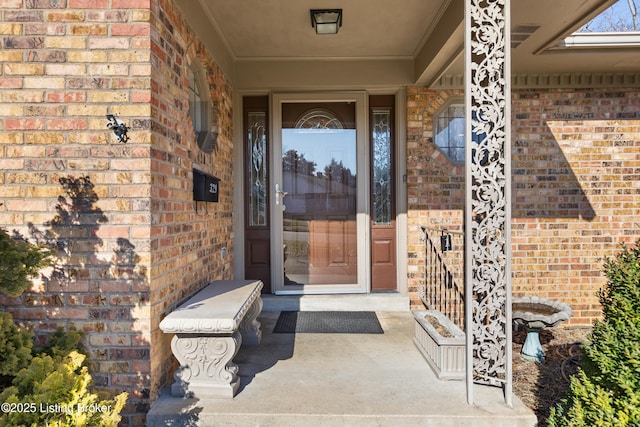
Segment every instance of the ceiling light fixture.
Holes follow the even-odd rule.
[[[342,9],[310,9],[311,23],[312,27],[315,28],[316,34],[336,34],[341,26],[342,24]]]

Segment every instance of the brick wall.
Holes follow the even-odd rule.
[[[408,233],[407,237],[408,249],[407,284],[412,307],[419,308],[421,303],[417,293],[420,285],[425,283],[425,247],[420,226],[440,227],[461,232],[463,226],[464,186],[464,167],[451,164],[433,142],[433,116],[452,97],[461,96],[464,92],[453,90],[439,92],[417,87],[410,87],[407,93],[407,182],[408,212],[407,219]]]
[[[167,382],[174,365],[168,339],[158,330],[159,321],[169,310],[209,280],[232,277],[232,239],[231,86],[169,2],[154,0],[0,0],[0,226],[34,241],[56,246],[60,263],[47,271],[36,287],[19,298],[0,297],[0,303],[19,320],[35,328],[39,340],[59,326],[74,327],[85,332],[84,343],[94,363],[92,370],[96,386],[112,392],[129,391],[125,422],[142,426],[150,402]],[[196,57],[206,66],[220,132],[217,150],[206,155],[197,148],[188,115],[187,74],[190,61]],[[193,166],[222,179],[219,204],[192,202],[192,170]],[[127,144],[117,143],[105,126],[107,113],[115,114],[131,128]],[[228,255],[222,258],[222,247]]]
[[[572,306],[575,315],[570,324],[590,324],[601,312],[595,293],[604,283],[602,268],[604,257],[614,254],[621,243],[634,243],[640,235],[640,94],[632,88],[604,89],[582,89],[514,90],[512,94],[512,246],[513,292],[515,296],[534,295],[564,301]],[[462,93],[458,91],[433,91],[413,86],[408,91],[408,115],[409,283],[413,304],[418,305],[417,286],[425,280],[419,226],[426,225],[457,229],[461,227],[464,202],[464,167],[453,167],[433,143],[432,126],[433,113],[450,97]]]
[[[174,307],[196,291],[207,281],[218,279],[231,279],[233,275],[233,212],[232,189],[233,178],[232,115],[232,89],[230,84],[170,1],[161,1],[153,9],[154,23],[151,45],[153,69],[152,106],[152,134],[151,165],[152,177],[151,210],[151,298],[151,331],[152,343],[151,368],[154,391],[160,385],[172,382],[172,373],[177,364],[171,352],[170,338],[158,328],[159,322]],[[219,131],[217,146],[212,154],[206,154],[197,147],[188,112],[188,70],[192,60],[198,60],[206,71],[215,118]],[[220,178],[219,203],[193,202],[192,183],[192,171],[193,167]]]

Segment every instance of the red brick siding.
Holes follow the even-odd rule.
[[[604,257],[614,254],[621,243],[632,243],[640,237],[640,121],[640,96],[635,88],[587,89],[514,90],[512,96],[512,245],[513,295],[533,295],[565,301],[572,306],[575,315],[570,324],[590,324],[601,312],[595,293],[604,283],[602,268]],[[461,226],[464,201],[464,168],[453,166],[432,143],[432,115],[449,97],[461,93],[453,91],[434,91],[415,87],[408,90],[408,142],[409,252],[409,284],[413,304],[418,306],[417,287],[424,279],[424,275],[419,226],[423,224],[454,229]]]
[[[167,384],[175,364],[168,339],[157,327],[163,315],[209,280],[231,278],[233,257],[232,230],[232,166],[231,85],[170,2],[154,0],[112,2],[0,0],[0,226],[30,239],[59,245],[64,268],[46,271],[46,278],[20,298],[0,297],[0,303],[19,320],[33,326],[40,340],[58,326],[74,326],[86,333],[84,343],[94,363],[95,386],[111,392],[128,391],[130,396],[125,412],[125,424],[144,425],[145,413],[161,387]],[[220,131],[216,152],[204,155],[197,147],[188,117],[187,74],[189,64],[196,56],[206,67]],[[194,166],[221,179],[220,202],[197,205],[192,201],[192,170]],[[130,127],[128,144],[117,143],[105,126],[107,113],[115,114]]]
[[[1,304],[19,320],[33,327],[40,341],[58,327],[75,327],[85,333],[84,344],[93,362],[92,370],[95,387],[111,392],[127,391],[130,396],[126,409],[125,422],[143,423],[151,391],[149,362],[150,352],[150,250],[149,246],[151,178],[150,169],[150,106],[143,93],[150,93],[149,9],[110,10],[108,2],[70,1],[5,1],[0,4],[0,110],[0,184],[0,226],[33,240],[58,245],[61,266],[45,272],[46,278],[20,298],[2,298]],[[128,144],[117,143],[105,126],[108,113],[118,115],[130,128]],[[135,32],[121,34],[125,27],[136,28]]]
[[[151,366],[154,390],[171,381],[173,370],[177,365],[170,348],[170,338],[159,329],[158,324],[167,313],[210,280],[232,279],[233,247],[233,211],[232,188],[233,179],[232,114],[232,89],[230,84],[174,6],[168,1],[161,1],[153,6],[154,26],[151,39],[153,85],[151,97],[152,112],[151,207],[152,214],[151,237],[151,331],[152,343]],[[195,58],[205,67],[219,130],[217,147],[211,155],[202,152],[195,142],[195,136],[188,113],[188,73],[190,64]],[[192,190],[192,167],[220,178],[219,203],[199,202],[196,210]],[[225,247],[226,257],[221,256]]]

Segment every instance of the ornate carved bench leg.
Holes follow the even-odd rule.
[[[262,299],[258,297],[251,306],[247,312],[239,327],[240,332],[242,335],[243,343],[246,345],[257,345],[260,343],[262,334],[261,329],[261,325],[257,318],[262,311],[263,303]]]
[[[242,335],[237,332],[232,336],[206,336],[194,337],[187,334],[174,335],[171,346],[174,354],[181,366],[177,369],[174,375],[175,381],[172,385],[171,392],[173,396],[190,396],[194,394],[199,397],[219,397],[234,398],[240,384],[237,374],[238,366],[232,362],[242,342]]]

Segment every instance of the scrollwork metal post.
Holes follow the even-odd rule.
[[[510,161],[510,113],[511,109],[510,82],[510,33],[509,0],[465,0],[465,83],[466,149],[465,191],[466,195],[465,222],[465,280],[467,351],[467,401],[473,404],[473,383],[504,386],[505,402],[511,407],[512,382],[511,359],[511,294]]]

